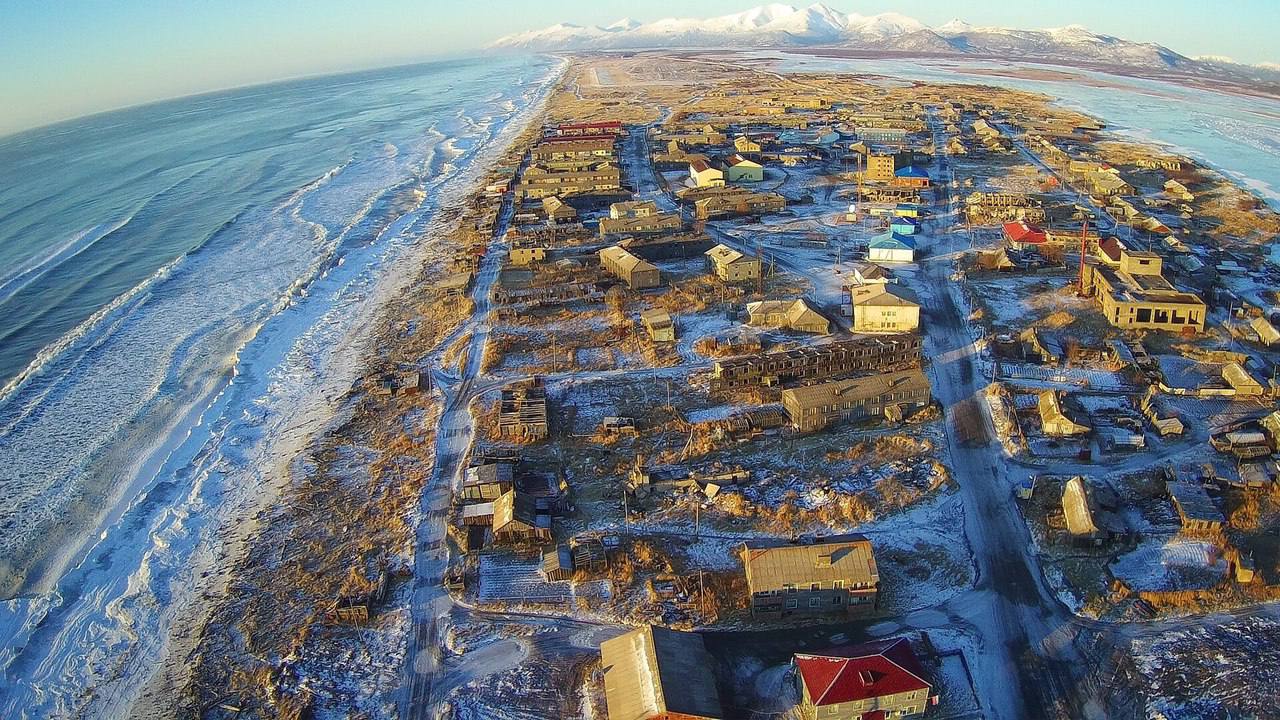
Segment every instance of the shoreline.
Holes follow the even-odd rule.
[[[327,266],[303,296],[327,290],[338,293],[333,302],[302,309],[303,314],[274,328],[270,322],[245,331],[235,360],[207,386],[193,393],[194,400],[166,419],[174,422],[133,463],[135,478],[119,489],[117,502],[59,559],[63,572],[44,573],[50,591],[94,556],[113,528],[123,522],[138,525],[123,531],[142,539],[116,538],[131,548],[147,543],[148,530],[170,511],[130,517],[145,502],[159,480],[156,472],[192,442],[187,459],[198,458],[223,431],[221,420],[242,425],[242,414],[214,415],[209,411],[241,399],[250,410],[254,399],[272,383],[271,372],[292,348],[314,333],[326,335],[325,317],[344,317],[342,336],[325,356],[316,359],[325,382],[312,388],[304,415],[281,415],[267,432],[279,431],[264,445],[254,448],[251,457],[272,460],[270,467],[245,458],[245,484],[221,479],[219,467],[205,468],[215,474],[208,476],[177,476],[174,486],[166,489],[209,509],[208,500],[217,498],[218,507],[192,513],[184,523],[182,517],[165,521],[164,538],[188,546],[182,551],[186,567],[154,589],[172,597],[157,604],[145,588],[143,600],[132,591],[116,600],[143,601],[145,618],[122,620],[132,637],[123,657],[105,663],[129,670],[97,670],[66,679],[85,687],[68,687],[71,698],[92,689],[93,695],[83,695],[87,709],[110,704],[109,715],[122,714],[154,680],[182,664],[164,660],[184,654],[181,650],[210,611],[210,595],[225,596],[228,586],[234,585],[236,558],[261,533],[263,511],[278,505],[282,492],[304,472],[308,450],[351,417],[351,387],[377,362],[376,346],[386,324],[386,310],[410,296],[432,259],[444,254],[444,235],[457,224],[467,198],[494,163],[490,158],[508,146],[507,135],[528,125],[529,107],[517,104],[534,93],[548,97],[567,64],[549,62],[544,75],[532,78],[506,108],[494,106],[497,129],[481,134],[481,146],[460,171],[444,179],[410,208],[397,209],[376,240],[363,244]],[[32,637],[56,637],[61,631],[54,619],[77,603],[78,587],[68,599],[46,602],[47,591],[13,600],[12,623],[5,631],[16,651],[4,664],[9,668],[32,661],[23,658],[22,646],[31,647]],[[139,572],[149,577],[148,566],[169,559],[142,557],[142,563],[116,572],[91,562],[84,573],[112,572],[103,582],[133,584]],[[60,662],[72,646],[40,650],[47,658],[38,662]],[[259,342],[266,355],[241,358],[238,353]],[[29,683],[15,683],[13,699],[34,689]],[[211,435],[195,441],[193,436],[203,424]],[[301,297],[295,294],[283,306],[288,314]],[[191,511],[189,504],[178,510],[184,518]],[[358,309],[348,322],[343,310]],[[425,182],[437,177],[422,173]]]
[[[398,263],[415,268],[401,271],[402,276],[367,313],[370,321],[362,326],[350,349],[354,381],[384,365],[379,356],[379,340],[386,340],[383,330],[400,326],[413,318],[412,304],[422,286],[429,284],[451,252],[460,248],[449,244],[463,222],[462,210],[483,191],[487,174],[545,114],[546,104],[561,81],[571,61],[559,57],[539,86],[536,99],[508,120],[495,138],[500,140],[472,159],[463,175],[450,180],[446,185],[460,188],[450,202],[439,205],[427,232]],[[363,391],[353,388],[340,399],[339,406],[295,449],[282,458],[272,502],[259,504],[265,510],[278,506],[289,487],[319,473],[313,459],[330,447],[352,444],[351,430]],[[194,654],[209,638],[210,622],[224,605],[235,600],[226,592],[238,576],[247,571],[253,549],[264,540],[264,535],[288,525],[291,519],[288,509],[284,514],[253,522],[252,529],[234,538],[234,548],[228,550],[223,572],[229,576],[217,591],[218,598],[207,598],[199,617],[190,617],[185,621],[190,630],[183,648],[170,648],[169,658]],[[181,669],[182,677],[162,677],[160,672],[147,682],[148,689],[158,680],[169,688],[186,688],[201,668],[195,665]],[[442,401],[431,393],[426,413],[439,417]],[[428,356],[437,355],[445,347],[437,342]],[[421,522],[416,505],[410,517]],[[427,443],[434,451],[434,437]],[[221,662],[230,662],[232,658],[217,658]],[[172,662],[163,670],[167,676]],[[132,707],[135,716],[140,708]]]

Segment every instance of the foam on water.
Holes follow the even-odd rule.
[[[240,217],[195,251],[180,257],[95,316],[14,386],[0,408],[4,440],[0,447],[0,485],[10,491],[14,509],[0,509],[0,549],[16,548],[27,535],[84,521],[75,493],[97,493],[106,512],[91,542],[74,544],[57,559],[73,563],[48,592],[0,605],[0,716],[123,716],[167,650],[175,621],[196,610],[201,590],[216,585],[228,536],[272,499],[270,489],[288,474],[288,464],[333,414],[357,374],[361,338],[383,300],[413,277],[409,259],[429,249],[435,237],[420,235],[440,209],[461,204],[463,191],[496,156],[503,133],[527,113],[554,70],[547,61],[498,69],[512,78],[495,100],[461,100],[466,113],[426,118],[420,140],[361,154],[275,204]]]

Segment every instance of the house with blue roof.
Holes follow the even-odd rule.
[[[920,225],[916,220],[906,217],[896,217],[891,221],[890,230],[901,235],[914,235],[918,233],[920,229]]]
[[[892,184],[896,186],[918,188],[927,188],[930,184],[930,177],[927,171],[917,166],[911,165],[895,170]]]
[[[914,262],[916,246],[913,237],[890,231],[873,237],[868,244],[868,258],[871,262],[908,263]]]

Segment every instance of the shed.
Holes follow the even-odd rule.
[[[1172,481],[1165,485],[1182,523],[1183,530],[1190,533],[1214,532],[1221,529],[1225,519],[1200,482]]]
[[[541,571],[547,581],[566,581],[572,577],[574,570],[574,564],[572,555],[568,547],[562,545],[546,549],[543,554]]]
[[[1050,437],[1066,437],[1086,434],[1090,431],[1090,427],[1075,422],[1066,416],[1062,409],[1058,391],[1054,390],[1043,390],[1039,394],[1037,403],[1043,432]]]
[[[674,342],[676,338],[675,327],[670,315],[665,309],[655,308],[641,312],[640,321],[654,342]]]

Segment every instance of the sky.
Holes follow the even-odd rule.
[[[501,35],[566,21],[582,24],[608,24],[625,16],[643,22],[669,17],[707,17],[746,10],[760,0],[0,0],[0,135],[116,107],[278,79],[407,63],[442,55],[474,52]],[[895,10],[935,26],[956,17],[978,25],[1035,28],[1082,24],[1093,30],[1133,40],[1158,42],[1186,55],[1225,55],[1241,62],[1280,62],[1280,50],[1272,41],[1280,30],[1280,0],[1027,0],[962,4],[949,0],[827,0],[832,9],[866,15]],[[799,8],[811,0],[790,0]]]

